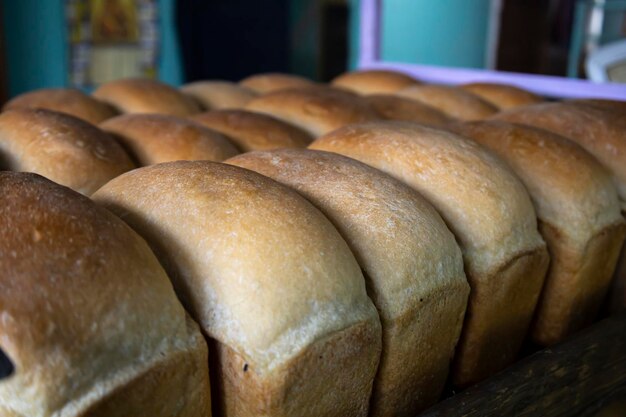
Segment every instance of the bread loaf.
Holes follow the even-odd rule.
[[[399,96],[409,98],[423,103],[440,110],[450,117],[462,120],[478,120],[486,118],[496,113],[498,110],[494,105],[476,95],[457,87],[438,85],[414,85],[398,91],[395,94]]]
[[[190,119],[204,126],[227,136],[241,151],[246,152],[256,150],[265,150],[281,148],[302,148],[307,146],[312,140],[309,134],[298,128],[268,115],[242,110],[219,110],[199,114],[191,117]]]
[[[376,310],[366,293],[365,282],[357,263],[345,242],[327,219],[307,201],[291,190],[259,174],[237,167],[205,161],[166,163],[138,169],[112,180],[94,195],[95,200],[120,215],[147,240],[167,270],[184,304],[211,339],[213,400],[220,416],[366,416],[371,388],[379,360],[381,345],[381,328]]]
[[[245,104],[257,95],[253,90],[247,88],[231,82],[223,81],[197,81],[185,85],[180,88],[182,92],[194,98],[201,105],[204,110],[227,109],[232,109],[243,108]]]
[[[459,86],[464,90],[474,94],[480,97],[494,105],[501,110],[539,103],[543,101],[541,97],[524,89],[514,86],[505,84],[479,82]]]
[[[454,125],[454,131],[475,140],[506,160],[526,186],[534,203],[539,220],[539,228],[551,254],[551,263],[542,294],[535,316],[532,335],[536,343],[547,345],[557,343],[570,334],[591,323],[596,316],[606,295],[624,237],[624,222],[620,213],[620,206],[616,190],[609,173],[589,154],[576,144],[560,136],[541,129],[495,121],[483,121]]]
[[[173,116],[150,114],[129,114],[112,118],[99,126],[117,139],[134,159],[139,166],[143,166],[178,160],[206,160],[221,161],[237,154],[238,150],[226,137],[195,122]]]
[[[379,311],[383,332],[383,349],[370,403],[370,417],[395,416],[413,417],[438,400],[444,386],[455,347],[461,331],[469,290],[463,269],[462,255],[454,237],[433,207],[409,187],[383,173],[355,160],[327,152],[298,149],[285,149],[272,151],[247,153],[230,159],[227,163],[256,171],[293,188],[319,208],[334,224],[350,246],[364,272],[368,293]]]
[[[366,95],[369,94],[378,94],[393,93],[402,89],[419,83],[419,81],[408,75],[399,72],[386,70],[360,70],[358,71],[348,72],[341,75],[332,80],[331,85]]]
[[[128,417],[194,417],[211,415],[207,363],[207,347],[196,324],[187,318],[164,271],[146,243],[122,221],[79,194],[34,174],[0,172],[0,217],[4,226],[0,230],[0,354],[4,372],[0,376],[0,416]]]
[[[122,113],[151,113],[166,114],[178,116],[187,116],[201,111],[199,105],[192,99],[169,85],[151,79],[121,79],[105,83],[92,92],[94,97],[107,103]]]
[[[497,119],[535,126],[560,134],[577,143],[583,147],[611,171],[620,198],[622,211],[626,216],[626,142],[624,138],[626,130],[626,104],[615,101],[597,100],[576,100],[553,103],[540,104],[507,111],[498,115]],[[626,247],[624,247],[616,272],[610,303],[612,310],[620,310],[626,308],[626,259]]]
[[[437,127],[445,125],[453,120],[442,112],[432,107],[415,100],[388,94],[371,94],[364,99],[373,107],[382,118],[390,120],[410,121]]]
[[[135,167],[124,149],[111,137],[89,123],[68,115],[47,110],[25,109],[14,109],[0,113],[0,168],[15,171],[35,172],[81,193],[89,195],[112,178]]]
[[[57,88],[51,89],[42,89],[29,92],[20,95],[14,98],[4,105],[3,110],[19,108],[34,108],[45,109],[65,113],[81,119],[93,124],[97,124],[109,118],[113,117],[117,114],[113,108],[78,90]]]
[[[335,93],[328,90],[309,88],[283,90],[273,93],[267,94],[250,101],[246,107],[252,111],[268,114],[302,129],[312,136],[317,137],[348,124],[375,120],[380,118],[373,108],[365,101],[347,96],[342,93]]]
[[[495,118],[499,120],[525,124],[542,128],[564,136],[576,142],[597,158],[604,165],[610,169],[614,177],[622,204],[622,209],[626,211],[626,142],[623,137],[626,130],[626,118],[622,114],[582,102],[550,102],[514,109],[498,114]]]
[[[240,81],[239,84],[244,87],[254,91],[259,94],[264,94],[285,89],[304,87],[311,86],[315,84],[314,82],[306,78],[292,74],[274,73],[264,73],[250,76]]]
[[[457,238],[463,252],[466,274],[472,288],[462,336],[457,350],[452,378],[455,384],[462,386],[478,381],[510,364],[515,358],[529,326],[541,289],[548,264],[546,247],[537,230],[536,217],[531,201],[523,185],[504,163],[470,140],[447,132],[405,122],[378,122],[344,127],[316,140],[309,148],[335,152],[360,160],[393,176],[417,190],[435,206]]]

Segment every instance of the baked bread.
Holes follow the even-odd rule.
[[[439,399],[447,378],[450,364],[462,327],[469,289],[464,273],[461,252],[454,237],[433,207],[409,187],[379,171],[357,161],[337,154],[301,149],[285,149],[272,151],[245,153],[225,162],[258,172],[293,188],[310,201],[328,217],[346,240],[364,272],[368,293],[379,311],[383,332],[383,349],[370,403],[370,417],[395,416],[413,417]]]
[[[192,99],[169,85],[150,79],[119,79],[101,85],[91,94],[96,98],[107,103],[122,113],[151,113],[166,114],[178,116],[187,116],[201,111],[199,105]]]
[[[261,96],[249,102],[246,108],[252,111],[268,114],[300,128],[308,133],[313,137],[317,137],[348,124],[375,120],[381,118],[368,103],[358,98],[352,98],[341,92],[332,92],[328,89],[303,88],[283,90]]]
[[[470,140],[454,134],[408,122],[391,122],[387,121],[349,126],[335,131],[313,142],[309,148],[335,152],[357,159],[385,172],[402,181],[418,191],[435,206],[457,238],[463,252],[466,274],[471,287],[469,303],[463,331],[456,354],[452,378],[456,385],[463,386],[476,382],[505,367],[515,359],[528,328],[539,296],[548,264],[546,247],[537,230],[536,217],[531,201],[523,185],[504,163]]]
[[[109,118],[114,117],[117,113],[112,107],[78,90],[58,88],[36,90],[22,94],[14,98],[4,105],[3,110],[18,108],[37,108],[50,110],[65,113],[81,119],[93,124],[97,124]]]
[[[331,85],[365,95],[393,93],[412,85],[419,84],[419,81],[408,75],[399,72],[387,70],[361,70],[344,73],[331,81]]]
[[[285,89],[304,87],[315,85],[313,81],[303,77],[291,74],[277,73],[264,73],[250,76],[240,81],[239,84],[244,87],[254,91],[259,94],[264,94]]]
[[[409,98],[418,101],[435,108],[441,111],[452,118],[463,120],[478,120],[486,118],[498,112],[498,108],[476,95],[457,87],[438,85],[414,85],[394,93],[399,96]]]
[[[232,82],[224,81],[196,81],[185,85],[180,88],[182,92],[194,98],[201,106],[204,110],[225,109],[232,109],[243,108],[247,102],[258,95],[252,90]]]
[[[501,110],[539,103],[544,101],[540,96],[518,87],[511,85],[494,83],[478,82],[476,83],[471,83],[459,86],[464,90],[474,94],[489,102]]]
[[[0,377],[0,416],[127,417],[211,416],[207,362],[207,346],[196,324],[189,319],[176,297],[168,277],[147,244],[122,221],[79,194],[35,174],[0,172],[0,217],[4,225],[0,230],[0,335],[0,349],[4,371]]]
[[[365,97],[366,101],[373,107],[382,118],[389,120],[410,121],[436,127],[443,126],[449,123],[453,120],[442,112],[432,107],[415,100],[388,94],[373,94]]]
[[[588,104],[582,101],[544,103],[510,110],[496,115],[495,119],[539,127],[561,135],[579,144],[595,157],[612,172],[622,204],[622,210],[626,210],[626,142],[623,137],[626,130],[626,118],[623,113],[609,110],[604,106]]]
[[[199,114],[191,117],[190,119],[206,127],[225,135],[243,152],[258,150],[267,150],[281,148],[305,148],[312,140],[310,135],[298,128],[268,115],[242,110],[219,110]]]
[[[376,310],[366,293],[364,278],[349,248],[329,221],[306,200],[293,191],[261,175],[241,168],[207,161],[185,162],[180,161],[136,169],[110,182],[94,195],[95,200],[120,215],[147,240],[165,267],[183,303],[211,340],[211,379],[218,416],[366,416],[372,383],[377,369],[381,347],[381,326]]]
[[[570,334],[591,323],[596,316],[606,295],[624,237],[625,230],[616,189],[608,172],[589,154],[576,144],[556,134],[540,129],[497,121],[481,121],[454,125],[453,131],[471,138],[492,151],[507,162],[524,183],[530,194],[535,206],[539,221],[539,228],[551,255],[551,264],[537,309],[531,334],[536,343],[550,345],[561,341]]]
[[[114,177],[134,168],[132,161],[122,147],[110,136],[88,123],[69,115],[40,109],[13,109],[0,113],[0,169],[34,172],[86,195],[90,194]]]
[[[133,158],[138,166],[143,166],[179,160],[204,160],[221,161],[239,153],[237,149],[226,137],[195,122],[173,116],[150,114],[129,114],[116,117],[103,123],[100,127],[118,140]]]

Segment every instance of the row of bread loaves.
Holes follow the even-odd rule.
[[[543,103],[539,97],[516,87],[479,83],[458,87],[426,85],[406,75],[387,71],[363,71],[344,74],[327,85],[284,74],[261,74],[236,83],[201,81],[176,89],[150,80],[120,80],[105,84],[89,96],[73,90],[41,90],[12,99],[0,115],[0,169],[0,226],[0,373],[0,416],[392,416],[411,417],[438,401],[448,380],[461,388],[484,379],[515,361],[526,336],[543,345],[555,344],[592,321],[604,302],[625,236],[623,182],[625,118],[624,103],[590,100]]]

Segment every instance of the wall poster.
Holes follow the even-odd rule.
[[[90,90],[105,82],[120,78],[134,77],[155,78],[157,74],[159,43],[158,11],[156,0],[66,0],[66,12],[69,48],[69,79],[71,87]]]

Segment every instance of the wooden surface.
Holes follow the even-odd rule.
[[[575,335],[567,341],[554,347],[542,350],[520,361],[493,377],[439,403],[424,413],[419,417],[438,417],[538,416],[546,417],[593,416],[626,416],[623,400],[626,396],[626,312],[603,320]],[[610,412],[610,407],[614,407],[618,407],[616,412]]]

